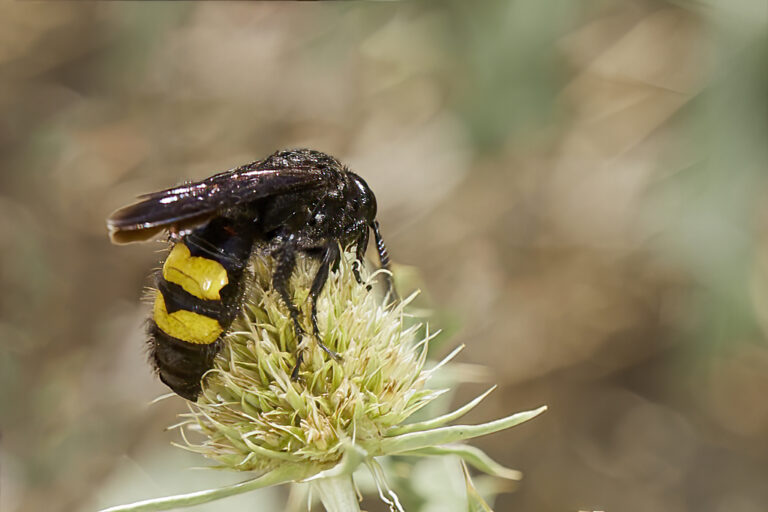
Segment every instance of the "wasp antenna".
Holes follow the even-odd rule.
[[[387,290],[385,298],[385,304],[390,298],[395,302],[400,301],[394,285],[394,281],[392,273],[389,255],[381,234],[378,221],[374,220],[372,224],[377,250],[379,256],[381,268],[387,271],[385,274],[387,283]]]
[[[374,220],[372,226],[374,234],[376,245],[380,260],[380,264],[383,269],[390,270],[390,261],[388,252],[381,235],[380,228],[378,221]]]

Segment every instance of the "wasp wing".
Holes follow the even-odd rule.
[[[140,201],[117,210],[108,218],[107,225],[113,243],[125,243],[149,239],[170,226],[188,227],[196,225],[206,221],[224,209],[267,197],[319,186],[324,182],[324,170],[307,166],[271,169],[260,168],[260,161],[242,167],[220,173],[198,182],[189,183],[165,190],[140,196]]]

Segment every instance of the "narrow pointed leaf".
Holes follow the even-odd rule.
[[[427,447],[453,443],[489,434],[515,426],[531,419],[545,411],[548,407],[542,406],[540,408],[515,414],[508,417],[478,425],[458,425],[439,428],[428,431],[409,433],[381,440],[376,449],[370,451],[377,455],[398,453],[415,450]]]
[[[480,495],[477,491],[472,482],[469,473],[467,469],[466,464],[462,463],[462,467],[464,474],[466,487],[468,508],[468,512],[494,512],[491,508]]]
[[[458,444],[453,445],[433,446],[401,453],[401,455],[426,456],[431,456],[454,455],[459,457],[464,461],[479,470],[493,476],[511,480],[520,480],[522,477],[522,473],[516,470],[505,467],[492,459],[483,451],[473,446]]]
[[[304,479],[311,475],[306,475],[306,467],[294,465],[285,465],[259,477],[232,485],[219,488],[172,496],[141,501],[130,504],[117,506],[104,509],[99,512],[147,512],[167,510],[201,504],[270,486]]]
[[[498,386],[493,386],[482,394],[458,409],[442,416],[421,422],[405,425],[391,429],[387,432],[387,436],[393,436],[418,431],[424,431],[440,427],[463,416],[469,412],[494,390]]]

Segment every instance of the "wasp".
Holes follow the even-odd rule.
[[[328,154],[308,149],[278,151],[265,159],[213,175],[207,179],[140,196],[138,202],[117,210],[106,220],[111,239],[116,244],[145,241],[167,231],[172,246],[160,270],[155,274],[154,307],[149,323],[150,358],[162,382],[177,394],[194,402],[201,391],[201,382],[222,345],[222,340],[242,306],[249,261],[254,251],[262,251],[274,259],[272,286],[287,307],[298,339],[306,334],[300,322],[298,306],[292,302],[289,291],[289,281],[300,253],[319,261],[308,295],[313,338],[330,357],[339,357],[319,340],[317,322],[317,300],[329,276],[329,271],[338,264],[344,249],[354,249],[357,265],[362,264],[371,231],[374,237],[381,268],[389,270],[390,260],[376,219],[377,207],[376,198],[365,180]],[[296,380],[302,360],[302,352],[298,351],[292,377]],[[387,273],[388,296],[395,297],[391,276]],[[362,284],[358,266],[353,266],[355,278]]]

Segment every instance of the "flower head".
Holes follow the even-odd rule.
[[[319,331],[322,342],[341,357],[337,360],[329,357],[310,335],[298,340],[288,311],[277,292],[271,286],[273,260],[263,256],[254,257],[254,277],[247,295],[246,306],[205,380],[202,396],[193,407],[188,423],[206,435],[205,441],[193,448],[223,466],[240,470],[269,470],[287,462],[300,462],[327,468],[339,462],[347,442],[352,442],[371,452],[390,429],[403,423],[408,417],[435,397],[436,393],[425,388],[429,372],[425,371],[427,337],[418,339],[422,327],[409,321],[403,311],[409,300],[385,307],[371,288],[359,285],[353,277],[352,266],[357,264],[348,253],[341,259],[338,270],[331,273],[317,306]],[[309,258],[300,258],[290,286],[295,304],[303,304],[301,319],[309,319],[308,294],[318,264]],[[291,379],[298,349],[305,352],[297,379]],[[312,333],[310,322],[304,321],[305,332]]]

